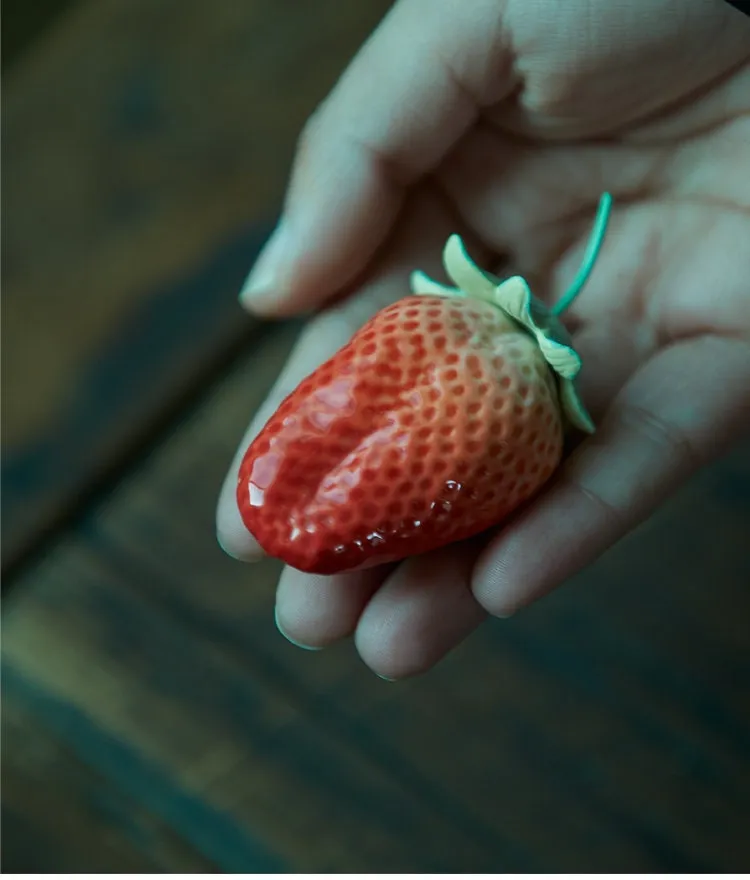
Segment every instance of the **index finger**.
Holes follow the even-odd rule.
[[[245,284],[240,297],[246,308],[259,313],[281,315],[318,307],[361,273],[385,239],[401,207],[406,189],[436,166],[476,118],[482,105],[493,103],[512,90],[511,64],[498,63],[497,22],[502,5],[493,0],[471,3],[400,0],[364,46],[324,103],[308,122],[299,143],[282,220]]]

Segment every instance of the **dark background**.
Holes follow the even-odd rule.
[[[386,8],[386,0],[245,0],[99,0],[25,3],[3,5],[3,868],[7,871],[743,871],[750,867],[750,652],[750,456],[744,447],[703,473],[652,521],[553,597],[511,621],[490,623],[431,674],[418,680],[388,685],[365,670],[349,644],[312,655],[292,648],[275,631],[271,609],[277,565],[241,566],[222,556],[213,536],[214,499],[238,436],[280,367],[298,329],[295,324],[263,325],[242,316],[235,299],[243,276],[275,220],[297,131]]]
[[[3,73],[12,68],[14,62],[28,50],[36,38],[52,26],[59,17],[73,4],[76,0],[37,0],[33,4],[24,0],[7,0],[3,3],[2,14],[2,69]]]

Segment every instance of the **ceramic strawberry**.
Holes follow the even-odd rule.
[[[582,364],[557,316],[583,285],[602,237],[609,209],[609,196],[603,197],[592,250],[577,283],[554,312],[534,299],[526,282],[516,275],[502,282],[475,266],[457,235],[449,239],[444,251],[444,266],[455,287],[443,286],[416,272],[412,277],[412,293],[379,312],[338,352],[301,383],[282,404],[249,447],[240,466],[237,497],[242,520],[266,553],[302,571],[328,574],[420,554],[496,526],[544,485],[561,461],[565,427],[591,432],[593,427],[573,384]]]

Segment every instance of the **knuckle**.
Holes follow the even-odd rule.
[[[687,434],[676,425],[670,422],[651,410],[640,406],[630,405],[621,412],[621,420],[629,428],[663,451],[669,458],[673,467],[680,469],[695,469],[701,464],[701,455]]]
[[[582,482],[575,482],[574,486],[575,490],[584,501],[596,509],[598,513],[609,526],[611,531],[615,533],[623,533],[628,530],[630,525],[624,508],[608,500],[597,490]]]

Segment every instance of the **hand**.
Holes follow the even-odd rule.
[[[567,318],[583,362],[581,389],[599,430],[577,448],[537,500],[494,534],[382,569],[321,578],[286,569],[277,590],[277,622],[289,639],[316,648],[353,634],[362,657],[380,676],[398,678],[427,670],[489,615],[506,616],[555,588],[638,524],[687,477],[738,437],[750,418],[750,21],[727,4],[706,0],[643,0],[626,5],[585,0],[562,4],[554,0],[400,0],[304,129],[281,224],[241,295],[247,309],[272,317],[324,308],[308,327],[270,397],[248,430],[225,483],[217,514],[221,545],[236,558],[251,559],[261,552],[238,518],[235,495],[238,461],[252,437],[297,382],[342,345],[375,310],[408,293],[408,273],[416,267],[437,275],[442,247],[451,232],[462,234],[480,265],[499,274],[524,274],[537,296],[554,302],[576,272],[602,190],[613,193],[615,208],[599,263]]]

